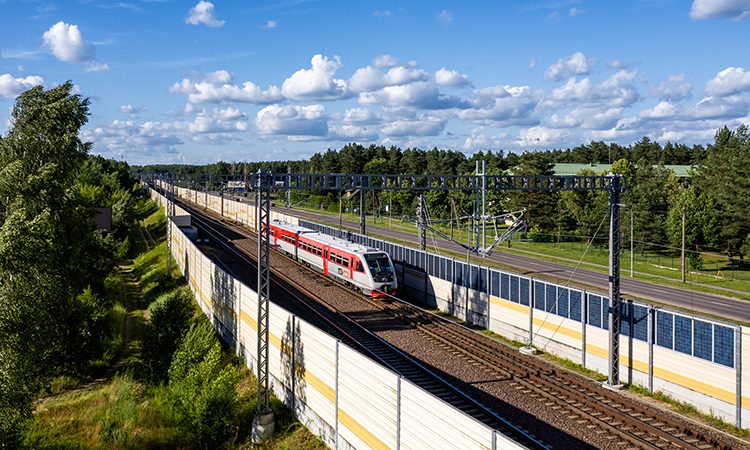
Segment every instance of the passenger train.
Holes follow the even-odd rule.
[[[323,234],[314,230],[273,219],[270,224],[271,235],[269,236],[271,244],[281,252],[339,282],[362,291],[366,295],[376,298],[395,293],[397,289],[397,280],[393,264],[388,254],[380,250]]]

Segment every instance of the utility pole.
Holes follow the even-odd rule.
[[[481,201],[482,199],[481,216],[482,220],[481,227],[482,237],[481,241],[482,245],[482,256],[486,257],[485,251],[486,247],[486,219],[487,221],[486,212],[486,171],[485,160],[482,160],[482,184]]]
[[[682,283],[686,283],[686,217],[685,208],[683,204],[682,208],[681,223],[682,240],[681,238],[681,279]]]
[[[418,196],[417,216],[418,238],[419,242],[420,250],[426,250],[426,231],[425,226],[427,225],[426,216],[426,208],[425,199],[423,195]]]
[[[609,284],[608,288],[609,300],[609,312],[608,316],[609,326],[609,368],[608,379],[603,385],[608,388],[618,390],[622,388],[619,376],[620,334],[621,325],[620,304],[620,197],[622,182],[622,175],[615,173],[610,173],[611,182],[609,187],[610,213],[609,254]]]
[[[633,207],[631,202],[630,209],[630,275],[632,279],[634,276],[634,242],[633,238],[634,236],[634,232],[633,225],[634,227],[633,214]]]

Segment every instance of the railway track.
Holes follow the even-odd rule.
[[[748,448],[746,444],[646,404],[603,388],[597,384],[533,357],[522,355],[515,349],[485,337],[469,329],[396,299],[388,301],[376,301],[348,291],[349,295],[370,308],[408,325],[409,329],[416,330],[436,346],[463,359],[469,364],[492,374],[496,382],[504,382],[527,397],[535,400],[587,433],[598,435],[598,441],[609,443],[601,447],[623,449],[649,448],[666,449],[679,448],[695,450]],[[497,415],[467,394],[459,394],[463,399],[457,403],[443,391],[458,389],[423,364],[387,343],[316,293],[296,286],[304,295],[295,294],[296,299],[325,322],[321,327],[455,406],[467,411],[488,425]],[[274,278],[282,281],[286,291],[295,281],[281,273],[274,273]],[[229,227],[248,238],[253,239],[246,229],[224,222]],[[511,425],[511,431],[528,435],[523,426]],[[501,418],[503,427],[495,428],[507,434],[509,422]],[[527,436],[533,440],[533,446],[547,446],[532,436]],[[206,226],[214,226],[204,218],[194,216]],[[346,289],[330,282],[332,289]],[[301,297],[315,298],[315,303]],[[468,400],[472,404],[459,406]],[[414,381],[426,376],[425,381]]]
[[[550,448],[522,428],[501,417],[437,374],[420,362],[401,351],[341,312],[321,298],[319,294],[300,286],[296,286],[294,280],[278,271],[273,271],[271,283],[275,294],[282,292],[286,296],[305,308],[313,316],[307,315],[306,320],[344,343],[368,356],[449,404],[465,412],[486,425],[530,448]],[[204,232],[218,243],[254,268],[256,262],[251,259],[247,248],[243,247],[241,252],[236,246],[227,243],[228,239],[217,229],[215,222],[195,214],[193,218]]]

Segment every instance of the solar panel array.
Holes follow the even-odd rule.
[[[504,300],[528,306],[533,302],[534,309],[580,322],[585,313],[585,320],[588,325],[605,330],[609,328],[608,318],[609,304],[608,297],[495,269],[467,263],[366,236],[300,219],[299,225],[382,250],[388,253],[395,262],[423,270],[430,275],[463,287],[498,297]],[[658,307],[654,312],[654,344],[669,349],[729,367],[735,367],[735,339],[736,327],[728,324],[664,309]],[[649,306],[631,301],[623,301],[621,305],[621,334],[648,343]]]

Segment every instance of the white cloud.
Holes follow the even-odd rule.
[[[523,125],[537,124],[538,120],[536,109],[542,97],[542,93],[527,86],[511,86],[507,85],[490,87],[476,90],[468,100],[470,107],[458,112],[458,117],[465,120],[472,120],[484,122],[488,121],[498,126]]]
[[[435,74],[435,79],[436,83],[440,86],[459,87],[467,86],[471,85],[471,81],[467,75],[459,73],[458,71],[441,68]]]
[[[546,81],[558,81],[579,75],[584,75],[590,73],[594,64],[594,60],[587,58],[582,52],[577,52],[567,57],[560,59],[551,65],[545,70],[544,77]]]
[[[193,121],[189,122],[175,122],[175,127],[192,134],[201,133],[222,133],[247,131],[249,128],[247,115],[236,108],[229,107],[224,109],[214,109],[210,110],[202,109],[198,111]]]
[[[685,81],[685,74],[678,74],[676,75],[672,75],[666,80],[659,84],[659,85],[655,90],[656,95],[661,99],[670,102],[678,102],[690,98],[692,94],[692,85]]]
[[[391,11],[387,10],[377,10],[373,12],[373,16],[376,17],[389,17],[392,15]]]
[[[366,108],[352,108],[345,111],[343,118],[343,122],[349,124],[374,124],[379,123],[380,119],[370,109]]]
[[[202,24],[211,27],[222,27],[226,21],[217,19],[214,15],[214,5],[212,2],[201,0],[195,6],[190,9],[187,17],[185,18],[185,22],[192,25],[198,25]]]
[[[571,131],[567,129],[555,129],[542,126],[535,126],[520,130],[516,143],[518,146],[526,148],[548,148],[559,145],[571,136]]]
[[[658,121],[688,121],[690,122],[704,120],[729,120],[739,118],[744,116],[750,112],[750,103],[740,96],[736,96],[713,97],[706,97],[689,107],[684,107],[678,104],[663,101],[652,108],[643,110],[639,115],[643,118]]]
[[[375,91],[388,86],[402,85],[422,81],[426,81],[429,77],[427,73],[420,69],[401,66],[392,67],[384,73],[370,65],[364,68],[357,69],[346,85],[351,93],[359,93]]]
[[[92,128],[86,127],[82,132],[83,141],[92,141],[97,146],[101,146],[113,151],[133,150],[142,151],[172,151],[172,146],[184,143],[175,133],[174,127],[167,123],[149,121],[139,125],[132,121],[115,120],[109,125]]]
[[[52,26],[43,34],[42,38],[45,46],[49,48],[53,55],[60,60],[68,62],[85,62],[95,60],[95,49],[94,45],[84,41],[81,33],[77,25],[70,24],[60,21]]]
[[[328,124],[325,109],[322,105],[309,105],[305,106],[299,105],[268,105],[257,112],[255,121],[258,132],[263,135],[302,136],[325,136],[328,132]]]
[[[468,151],[473,151],[487,149],[495,149],[505,147],[509,137],[507,133],[502,133],[498,135],[490,135],[485,127],[478,127],[473,129],[472,128],[470,135],[464,140],[463,148]]]
[[[380,55],[374,58],[372,64],[373,66],[378,68],[393,67],[401,64],[398,58],[387,54],[383,54],[385,55]]]
[[[728,67],[720,72],[713,78],[706,83],[705,90],[706,94],[712,96],[724,96],[736,94],[745,91],[750,90],[750,71],[746,71],[740,67]]]
[[[328,100],[342,98],[346,91],[346,81],[334,78],[335,73],[342,66],[339,55],[331,59],[319,54],[312,56],[310,69],[301,69],[293,74],[283,82],[281,89],[282,94],[289,99],[298,100]]]
[[[407,84],[387,86],[377,91],[367,92],[360,93],[358,100],[360,104],[367,105],[381,104],[385,106],[405,107],[412,107],[426,109],[441,109],[459,107],[464,107],[465,103],[460,98],[440,94],[437,88],[429,82],[425,81],[420,81]]]
[[[698,20],[720,18],[745,19],[750,18],[750,1],[746,0],[694,0],[690,12],[690,17]]]
[[[0,75],[0,97],[9,98],[15,98],[21,93],[33,87],[44,84],[43,78],[39,76],[29,76],[22,78],[15,78],[6,72],[5,74]]]
[[[568,12],[571,17],[576,17],[583,14],[587,12],[586,10],[581,8],[573,7]]]
[[[137,114],[146,110],[143,108],[136,107],[130,104],[119,106],[118,111],[125,114]]]
[[[277,27],[278,25],[277,21],[275,20],[267,20],[267,21],[264,27],[266,29],[273,29]]]
[[[563,117],[553,114],[545,124],[552,128],[574,128],[602,130],[612,128],[616,126],[623,112],[623,108],[593,108],[579,107],[574,109]]]
[[[448,10],[442,10],[437,16],[437,18],[438,22],[444,25],[449,25],[453,22],[453,17],[452,13]]]
[[[110,71],[110,67],[106,63],[96,62],[92,62],[88,64],[87,64],[84,69],[85,72],[94,72],[92,73],[101,72],[108,72]]]
[[[258,104],[265,104],[277,102],[282,100],[281,90],[275,86],[269,86],[267,90],[262,90],[259,86],[249,81],[244,82],[241,86],[234,83],[233,75],[225,70],[221,70],[200,75],[194,80],[185,78],[171,86],[170,92],[187,95],[189,102],[194,103],[236,102]]]
[[[621,70],[611,76],[598,85],[594,85],[587,77],[579,81],[571,77],[563,86],[553,90],[545,99],[545,105],[561,107],[567,104],[599,104],[610,107],[624,107],[629,106],[636,102],[640,97],[637,89],[633,83],[635,72]]]
[[[385,135],[391,137],[418,136],[437,136],[445,129],[446,120],[442,118],[431,116],[422,116],[411,119],[401,119],[385,122],[381,128],[381,132]]]

